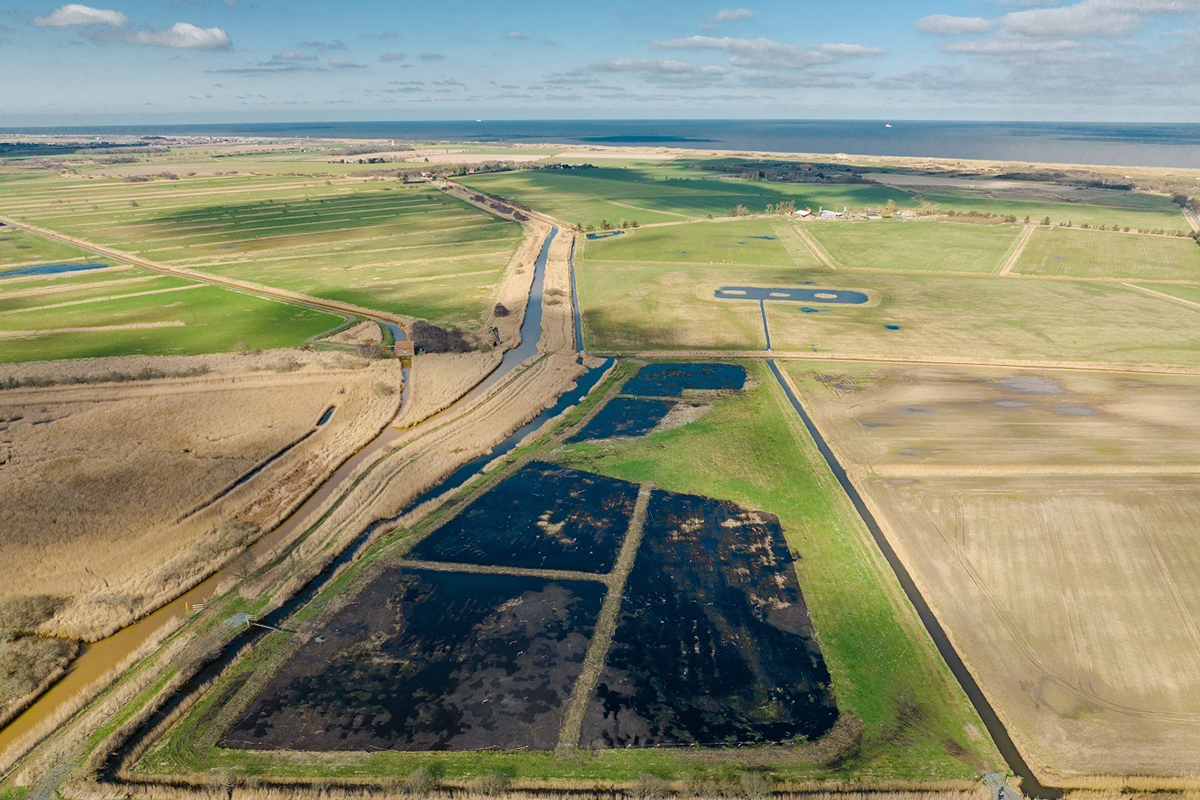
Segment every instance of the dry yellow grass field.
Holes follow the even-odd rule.
[[[503,355],[498,349],[486,351],[474,351],[466,353],[443,353],[423,354],[414,358],[410,372],[410,396],[405,407],[395,421],[396,427],[411,427],[420,423],[449,406],[481,381],[497,367]]]
[[[359,345],[368,344],[379,344],[383,341],[382,331],[377,323],[368,320],[364,320],[323,340],[337,344]]]
[[[1200,768],[1200,574],[1195,521],[1200,514],[1200,423],[1193,412],[1200,378],[1056,370],[1025,371],[927,366],[793,363],[788,368],[813,415],[959,650],[1035,768],[1067,786],[1107,788],[1105,775],[1130,775],[1184,787]]]
[[[0,455],[5,467],[0,473],[0,527],[6,531],[5,558],[0,563],[0,600],[18,595],[31,587],[65,601],[40,632],[90,640],[103,636],[192,583],[260,532],[269,529],[330,471],[391,419],[398,403],[399,368],[396,361],[369,361],[345,354],[279,351],[250,358],[243,372],[234,356],[133,360],[141,364],[161,363],[164,372],[215,362],[216,368],[192,377],[10,389],[0,392]],[[79,365],[78,374],[123,372],[122,359],[105,359],[106,364]],[[244,484],[230,489],[243,476],[310,432],[307,437]],[[324,426],[316,424],[330,406],[336,410]],[[80,375],[60,374],[64,381]]]

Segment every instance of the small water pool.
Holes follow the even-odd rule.
[[[612,230],[608,231],[591,232],[586,234],[586,238],[589,240],[595,240],[599,239],[610,238],[624,234],[625,230]]]
[[[91,270],[105,268],[109,265],[102,263],[86,263],[84,264],[48,264],[24,267],[0,271],[0,279],[18,276],[45,275]]]
[[[796,288],[771,288],[736,286],[727,286],[716,290],[715,296],[718,299],[762,300],[859,305],[868,302],[868,296],[862,292],[851,290],[844,290]]]

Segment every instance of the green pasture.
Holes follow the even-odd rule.
[[[1193,303],[1200,304],[1200,285],[1168,284],[1158,284],[1139,281],[1137,285]]]
[[[670,264],[740,264],[750,266],[818,266],[818,260],[779,217],[740,221],[699,222],[630,229],[618,236],[593,240],[581,239],[578,248],[579,258],[584,260],[622,263],[647,262]]]
[[[131,183],[98,180],[62,190],[34,188],[13,198],[11,213],[39,224],[168,265],[175,265],[387,312],[426,318],[440,324],[478,326],[489,312],[505,269],[523,239],[523,228],[428,187],[405,186],[393,181],[325,180],[293,176],[199,175],[178,180]]]
[[[856,222],[839,220],[814,222],[803,227],[818,242],[838,266],[855,269],[888,269],[917,271],[999,273],[1019,237],[1020,228],[1012,225],[989,226],[922,220],[880,220]]]
[[[866,288],[882,300],[876,307],[818,306],[818,313],[804,313],[797,303],[767,302],[767,311],[773,346],[777,351],[923,360],[1007,360],[1200,366],[1195,330],[1200,323],[1200,311],[1111,284],[1064,280],[1041,280],[1013,277],[912,275],[855,273],[852,288]]]
[[[1060,228],[1044,228],[1038,227],[1028,242],[1014,271],[1023,274],[1149,280],[1185,280],[1200,281],[1200,249],[1193,239]]]
[[[179,281],[185,288],[157,294],[118,297],[49,309],[42,307],[0,314],[0,361],[12,362],[105,356],[187,354],[292,347],[338,324],[342,318],[334,315],[264,299],[218,287]],[[68,328],[112,328],[108,330],[61,331]],[[165,322],[163,327],[115,327],[141,325]],[[60,302],[58,295],[47,295],[54,302]],[[27,331],[28,335],[5,335]]]
[[[890,199],[900,204],[910,198],[906,193],[876,184],[824,185],[772,183],[717,177],[710,173],[665,165],[636,169],[599,168],[574,170],[524,170],[461,177],[463,184],[528,205],[566,222],[583,226],[598,225],[603,221],[635,220],[641,224],[728,215],[733,208],[741,204],[754,213],[762,213],[767,206],[793,200],[798,207],[884,206]]]
[[[4,278],[4,269],[21,265],[34,265],[48,263],[67,263],[91,260],[89,254],[75,247],[7,226],[0,226],[0,281]],[[4,209],[0,207],[0,214]]]
[[[1054,225],[1070,223],[1075,226],[1083,225],[1129,228],[1133,230],[1148,229],[1187,230],[1187,224],[1176,206],[1171,205],[1168,198],[1141,193],[1125,192],[1109,192],[1089,202],[1070,203],[1047,200],[1029,200],[1012,198],[1002,195],[994,197],[983,191],[971,189],[944,189],[940,186],[936,191],[924,192],[918,198],[946,211],[990,213],[1015,216],[1020,223],[1027,217],[1033,222],[1042,222],[1047,216]],[[1112,198],[1113,194],[1125,196],[1118,199],[1127,201],[1126,205],[1111,205],[1119,198]]]

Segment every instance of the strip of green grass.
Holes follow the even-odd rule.
[[[74,247],[7,226],[0,226],[0,268],[21,264],[52,263],[65,263],[81,261],[89,259],[89,254]]]

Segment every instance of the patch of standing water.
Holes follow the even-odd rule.
[[[1035,376],[1013,376],[999,379],[998,383],[1007,388],[1022,392],[1038,394],[1061,394],[1063,390],[1056,382],[1046,378]]]
[[[31,266],[8,270],[0,271],[0,279],[17,276],[46,275],[100,269],[108,267],[105,263],[86,263],[84,264],[51,264]]]

